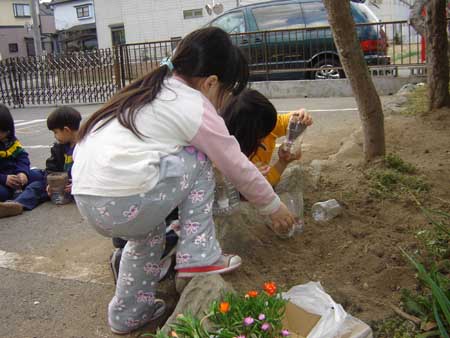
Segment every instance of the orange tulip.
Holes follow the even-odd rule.
[[[254,290],[249,291],[246,295],[247,296],[253,298],[258,296],[258,292]]]
[[[229,313],[230,308],[230,304],[227,302],[221,302],[219,306],[219,311],[223,314],[227,313],[228,311]]]
[[[273,282],[268,282],[264,283],[264,290],[267,294],[271,296],[275,294],[277,291],[277,287],[275,283]]]

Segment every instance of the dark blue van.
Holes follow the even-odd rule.
[[[309,78],[316,79],[336,79],[344,76],[330,29],[326,10],[321,0],[276,0],[257,3],[236,8],[224,13],[211,21],[208,25],[219,27],[230,33],[235,44],[239,46],[247,56],[252,74],[252,80]],[[390,59],[387,55],[387,39],[381,24],[374,24],[364,11],[360,9],[359,5],[351,2],[352,15],[357,24],[362,24],[357,27],[357,34],[368,65],[390,65]]]

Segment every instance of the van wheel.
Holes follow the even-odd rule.
[[[345,78],[345,74],[343,70],[341,69],[335,69],[342,66],[341,65],[338,60],[322,60],[320,61],[314,65],[314,68],[318,68],[316,70],[312,72],[312,79],[319,79],[323,80],[328,79],[338,79]]]

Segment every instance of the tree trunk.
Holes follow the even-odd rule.
[[[446,0],[430,0],[427,6],[426,29],[427,57],[427,76],[428,86],[429,106],[430,110],[441,108],[445,106],[450,106],[449,85],[449,71],[448,48],[447,26],[446,13]]]
[[[426,30],[425,19],[422,14],[423,9],[425,6],[428,0],[416,0],[410,10],[410,14],[409,18],[410,22],[413,27],[421,36],[425,37],[426,33]]]
[[[357,37],[355,25],[350,10],[350,1],[346,0],[324,0],[334,38],[339,54],[341,63],[350,83],[357,102],[364,135],[364,152],[366,160],[370,161],[380,156],[384,156],[385,152],[384,119],[381,102],[370,75]]]

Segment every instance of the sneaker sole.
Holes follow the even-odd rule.
[[[199,275],[208,275],[221,274],[225,274],[231,272],[235,270],[241,266],[242,262],[241,262],[237,264],[223,269],[207,271],[203,272],[177,272],[176,278],[192,278]]]
[[[23,213],[23,209],[20,205],[6,204],[7,202],[4,204],[0,204],[0,218],[16,216],[21,214]]]

